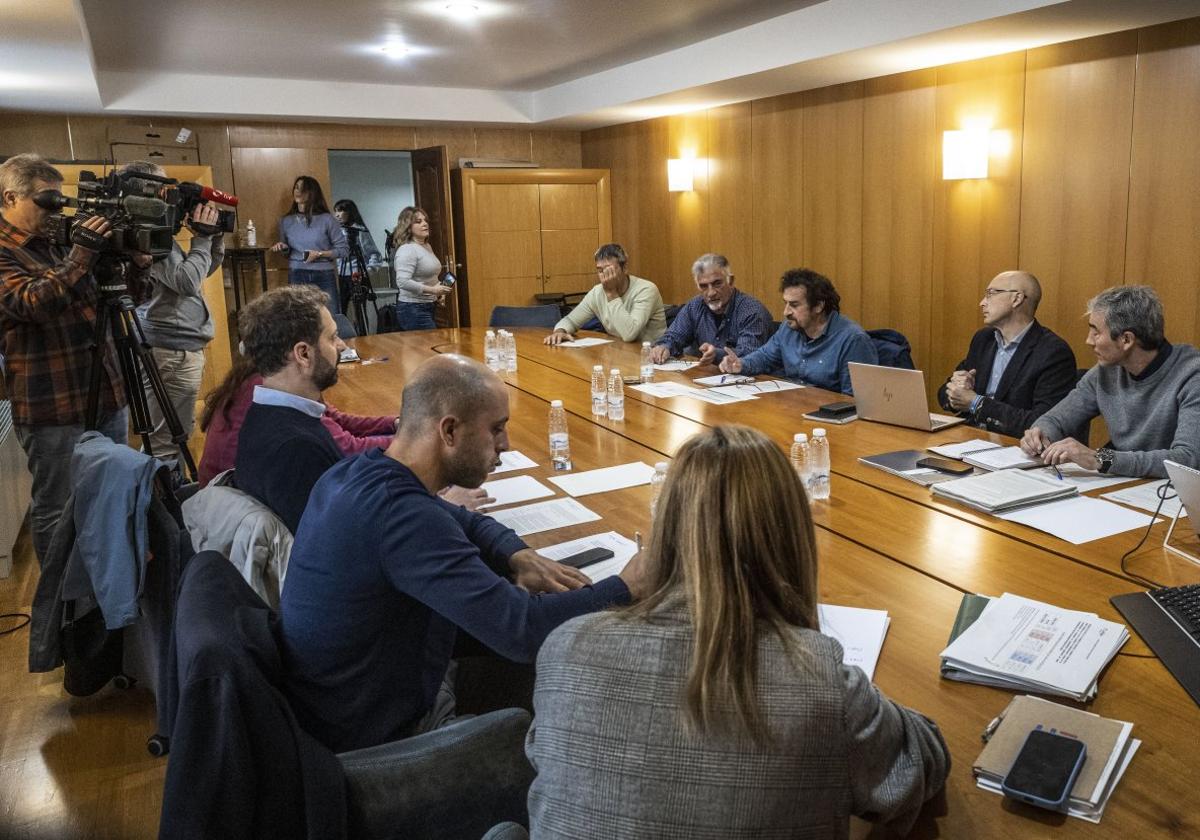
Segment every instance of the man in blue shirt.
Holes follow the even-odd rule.
[[[846,394],[852,394],[848,362],[879,364],[878,355],[870,338],[858,324],[840,314],[840,296],[828,278],[810,269],[803,268],[786,271],[781,279],[785,321],[762,347],[743,358],[731,349],[719,366],[724,373],[754,374],[776,372],[782,367],[784,377],[796,382]]]
[[[448,354],[424,362],[404,388],[398,433],[387,450],[373,450],[334,465],[316,483],[297,533],[281,598],[282,630],[290,698],[304,728],[335,751],[372,746],[435,728],[454,715],[451,659],[458,627],[510,661],[532,663],[545,637],[563,621],[641,596],[644,586],[641,556],[632,559],[620,575],[592,584],[583,573],[539,556],[514,533],[491,518],[441,500],[435,490],[448,484],[477,487],[487,478],[501,452],[507,449],[508,393],[503,381],[479,362]]]
[[[718,363],[725,357],[726,347],[732,347],[741,356],[759,348],[771,333],[772,320],[768,311],[757,299],[736,289],[728,261],[722,254],[709,253],[697,258],[692,267],[692,274],[699,293],[680,310],[665,334],[656,341],[651,353],[654,363],[659,364],[692,348],[700,355],[700,365]]]

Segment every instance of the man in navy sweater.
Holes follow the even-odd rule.
[[[239,319],[244,349],[263,377],[263,383],[255,388],[253,400],[240,431],[235,462],[237,487],[265,504],[278,515],[291,532],[295,534],[311,490],[319,477],[343,456],[321,421],[325,406],[321,399],[322,392],[336,383],[339,354],[345,347],[326,306],[328,297],[315,286],[297,285],[268,291],[246,306]]]

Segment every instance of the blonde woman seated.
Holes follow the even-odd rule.
[[[646,559],[649,596],[634,606],[569,620],[549,636],[538,655],[534,721],[526,751],[537,772],[528,801],[533,838],[634,837],[675,838],[846,837],[851,814],[888,823],[901,832],[911,827],[922,805],[943,786],[951,760],[936,724],[883,696],[858,667],[842,665],[842,646],[817,631],[817,558],[811,515],[800,482],[780,448],[760,433],[744,426],[716,427],[685,442],[673,463],[660,500]]]

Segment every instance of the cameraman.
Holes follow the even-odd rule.
[[[384,260],[355,202],[348,199],[337,200],[334,206],[334,218],[344,230],[350,255],[337,259],[341,312],[348,312],[352,289],[352,274],[359,267],[354,259],[355,244],[360,248],[366,264],[361,268],[368,269],[384,265]],[[359,280],[370,288],[371,284],[369,276],[361,276]]]
[[[196,205],[186,222],[193,235],[186,256],[178,242],[173,242],[171,252],[163,259],[152,262],[147,254],[135,256],[134,261],[142,268],[148,268],[149,299],[139,306],[137,313],[163,383],[185,434],[190,438],[194,423],[194,408],[199,392],[204,364],[204,349],[214,336],[213,320],[202,294],[202,282],[220,267],[224,256],[223,236],[196,232],[196,224],[216,226],[218,210],[207,202]],[[143,373],[143,383],[153,427],[150,442],[153,455],[178,468],[179,453],[147,377]],[[125,165],[120,171],[124,175],[149,174],[164,178],[166,172],[160,167],[144,160]],[[158,193],[161,183],[133,177],[127,182],[144,194]]]
[[[44,561],[53,531],[71,491],[70,471],[73,448],[83,433],[91,378],[97,309],[97,287],[90,269],[111,236],[109,221],[98,215],[72,227],[72,247],[53,245],[45,235],[45,224],[52,213],[34,204],[33,196],[44,190],[61,191],[63,175],[37,154],[20,154],[0,164],[0,349],[5,361],[4,380],[18,439],[25,451],[32,476],[32,538],[39,565]],[[100,380],[97,429],[122,445],[127,441],[128,416],[122,378],[111,336],[101,336],[102,373]]]

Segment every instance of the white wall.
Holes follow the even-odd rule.
[[[338,200],[349,199],[356,203],[381,253],[386,253],[384,230],[394,229],[400,209],[414,203],[413,179],[410,153],[398,151],[373,151],[329,150],[330,193],[327,197],[331,211]]]

